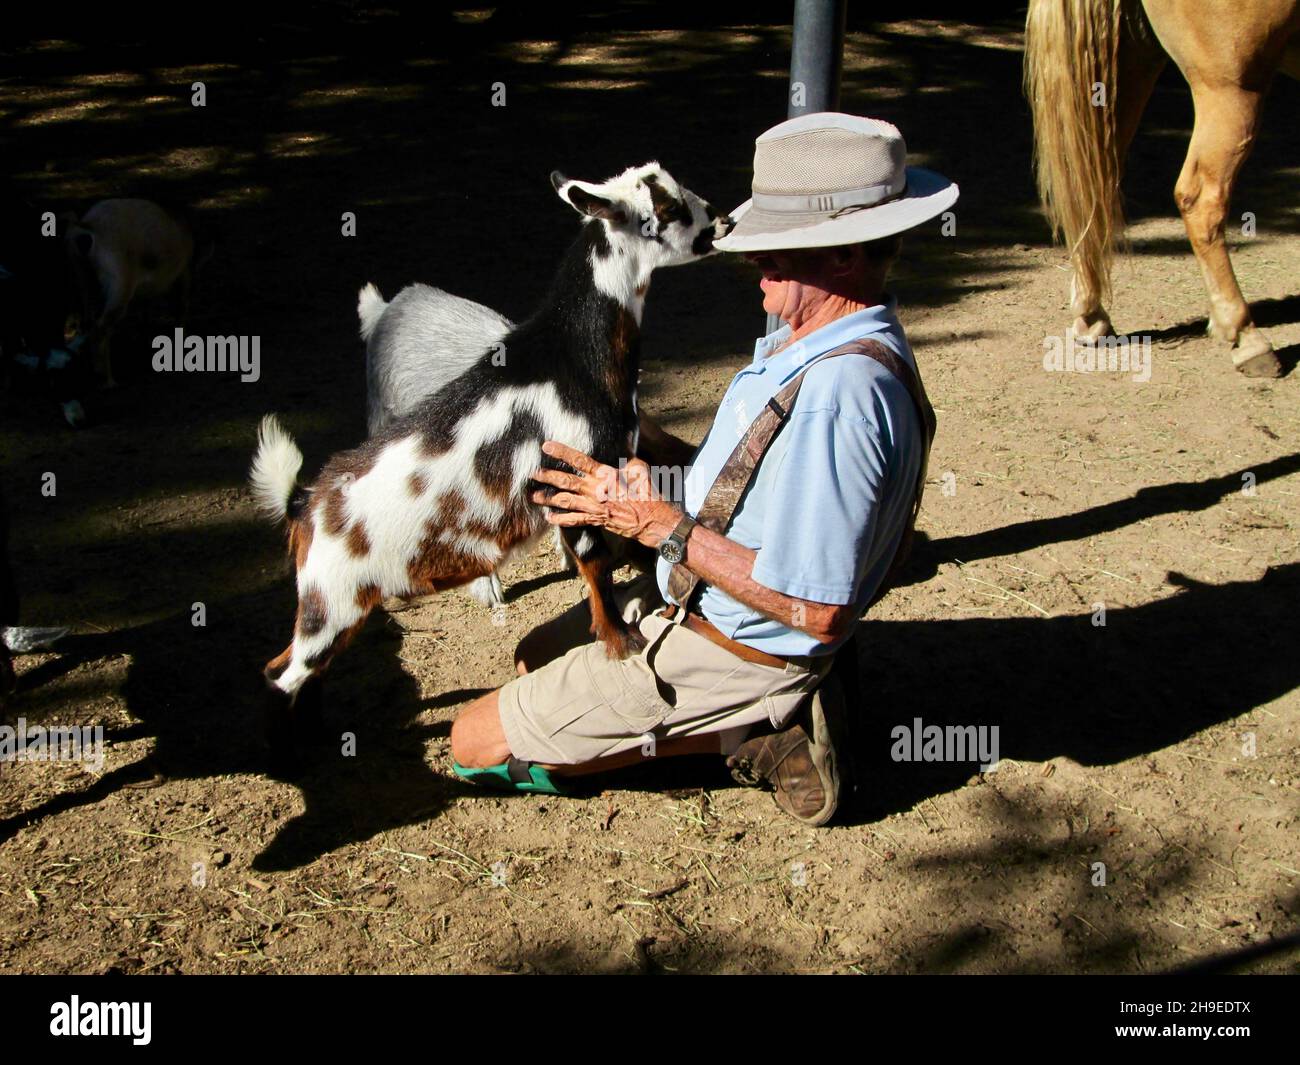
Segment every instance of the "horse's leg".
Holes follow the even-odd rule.
[[[1117,85],[1114,103],[1114,136],[1119,179],[1124,175],[1127,155],[1156,83],[1169,59],[1144,24],[1137,26],[1127,23],[1120,39],[1116,77]],[[1101,293],[1088,283],[1086,273],[1076,269],[1071,274],[1071,313],[1075,316],[1070,334],[1084,342],[1115,334],[1112,322],[1101,300]]]
[[[1187,157],[1175,188],[1175,198],[1207,285],[1211,305],[1209,331],[1212,336],[1234,344],[1233,362],[1240,371],[1250,376],[1278,376],[1281,367],[1266,337],[1255,327],[1231,266],[1224,231],[1233,185],[1256,137],[1262,103],[1300,28],[1300,10],[1292,0],[1251,0],[1233,5],[1225,3],[1186,4],[1173,0],[1143,0],[1146,14],[1161,43],[1188,80],[1195,104],[1194,130]]]
[[[1277,377],[1282,369],[1269,341],[1254,324],[1232,268],[1224,233],[1233,186],[1256,137],[1263,94],[1233,85],[1193,84],[1195,123],[1188,154],[1175,187],[1175,197],[1191,243],[1203,273],[1210,298],[1209,335],[1232,344],[1234,366],[1248,376]]]

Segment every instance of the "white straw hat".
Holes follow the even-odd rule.
[[[756,138],[751,199],[730,213],[736,224],[727,236],[713,242],[720,251],[737,252],[836,246],[872,240],[908,230],[940,214],[958,199],[958,186],[935,172],[906,165],[906,146],[900,131],[888,122],[834,112],[807,114],[779,124]]]

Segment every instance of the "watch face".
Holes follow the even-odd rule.
[[[683,544],[673,536],[660,545],[659,550],[660,557],[671,564],[679,564],[684,556]]]

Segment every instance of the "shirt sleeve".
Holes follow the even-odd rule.
[[[762,537],[751,579],[777,592],[815,602],[841,606],[853,602],[866,570],[887,481],[888,461],[885,442],[877,421],[860,413],[831,409],[817,409],[802,413],[796,410],[782,432],[790,434],[764,513]]]

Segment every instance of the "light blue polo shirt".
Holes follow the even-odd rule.
[[[891,372],[872,358],[845,354],[809,369],[790,417],[767,452],[725,536],[757,551],[752,580],[788,596],[831,605],[855,604],[860,617],[891,564],[907,522],[922,457],[923,433],[909,393]],[[792,333],[789,324],[756,342],[754,360],[731,381],[709,433],[695,455],[684,484],[684,507],[693,517],[738,441],[769,400],[815,357],[861,336],[878,340],[915,368],[913,356],[897,317],[895,299],[841,318],[771,355]],[[837,648],[748,608],[712,585],[706,585],[697,608],[722,632],[750,646],[783,657],[829,654]],[[669,565],[660,559],[657,572],[660,591],[667,597]]]

